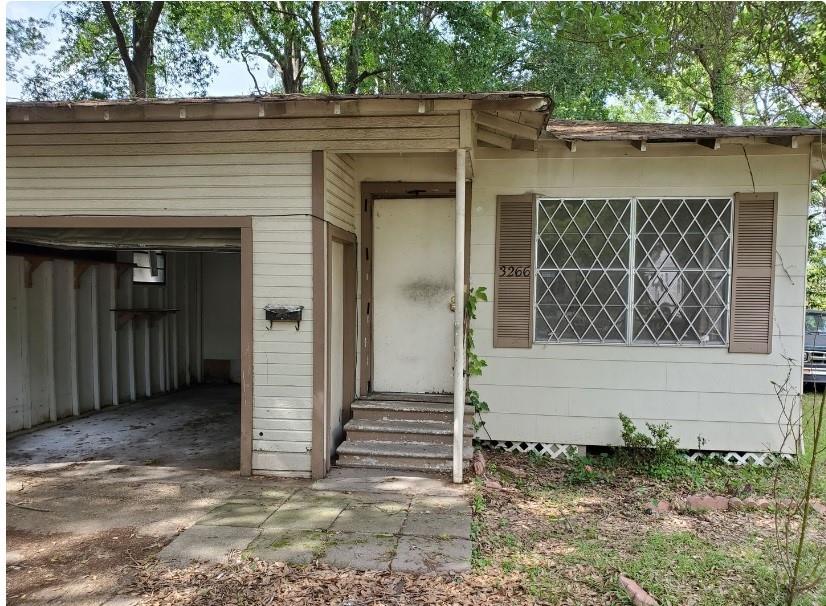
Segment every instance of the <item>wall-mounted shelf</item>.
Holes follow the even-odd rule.
[[[135,320],[147,320],[151,322],[155,321],[160,318],[167,315],[176,313],[180,310],[171,308],[112,308],[110,311],[116,312],[117,322],[117,328],[120,328],[129,322]]]

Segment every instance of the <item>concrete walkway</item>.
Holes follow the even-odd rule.
[[[460,572],[470,569],[471,546],[470,533],[471,510],[464,492],[439,479],[419,476],[398,476],[334,470],[332,476],[309,487],[250,487],[238,492],[180,535],[158,554],[161,561],[173,566],[182,566],[195,561],[224,562],[239,552],[245,557],[299,564],[317,561],[336,567],[413,572]]]

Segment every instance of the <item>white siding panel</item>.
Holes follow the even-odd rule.
[[[566,344],[534,344],[530,350],[492,348],[492,303],[481,303],[475,323],[477,350],[489,363],[482,376],[472,380],[492,408],[485,424],[493,439],[584,444],[616,444],[619,440],[619,412],[627,413],[640,425],[646,421],[670,423],[685,448],[696,448],[701,435],[706,449],[758,451],[779,447],[779,409],[772,382],[782,382],[788,373],[788,357],[796,362],[791,374],[793,386],[799,386],[801,374],[808,170],[808,151],[748,146],[757,190],[778,192],[779,206],[773,349],[771,355],[731,354],[723,347],[586,345]],[[573,156],[556,150],[515,157],[499,150],[478,149],[474,167],[470,284],[487,287],[493,301],[493,286],[496,195],[532,192],[553,197],[626,196],[728,196],[753,189],[741,146],[726,146],[713,154],[687,147],[651,147],[643,154],[628,146],[587,144]]]
[[[311,445],[312,390],[312,256],[311,221],[310,217],[258,217],[253,219],[253,252],[254,354],[253,471],[289,475],[309,475],[309,449]],[[272,328],[264,318],[265,304],[304,305],[303,319],[297,331],[294,323],[274,323]],[[307,213],[310,207],[309,190],[305,202]]]

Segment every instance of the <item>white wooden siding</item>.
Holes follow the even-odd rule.
[[[477,349],[489,365],[473,384],[490,406],[486,427],[493,439],[578,444],[620,444],[618,413],[626,413],[637,422],[669,422],[684,448],[696,448],[701,437],[707,450],[765,451],[779,446],[778,421],[780,410],[771,381],[782,383],[787,373],[787,356],[798,364],[791,374],[794,387],[799,387],[801,376],[808,186],[808,150],[747,145],[756,190],[779,193],[779,206],[773,348],[771,355],[733,354],[718,347],[534,344],[530,350],[492,348],[492,303],[481,303],[475,324]],[[725,145],[718,152],[706,151],[695,145],[655,145],[643,153],[619,144],[581,144],[573,155],[558,144],[537,155],[478,149],[474,169],[470,284],[493,289],[496,195],[533,192],[552,197],[651,196],[725,196],[752,191],[751,177],[740,145]]]
[[[255,473],[269,473],[281,475],[308,475],[310,468],[312,401],[312,251],[311,230],[312,220],[309,216],[288,218],[259,216],[253,219],[253,268],[254,338],[253,361],[254,365],[253,454],[252,465]],[[269,303],[277,304],[304,305],[303,318],[298,331],[293,323],[274,323],[271,330],[264,318],[264,306]],[[309,212],[310,194],[308,190],[306,201]]]

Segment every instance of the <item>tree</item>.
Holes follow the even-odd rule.
[[[59,48],[46,57],[45,32],[55,25],[46,20],[10,20],[7,26],[10,60],[7,65],[11,79],[20,82],[26,96],[35,99],[68,99],[125,97],[129,96],[148,97],[180,93],[183,89],[192,94],[202,94],[215,68],[204,54],[196,52],[188,43],[174,20],[167,13],[167,9],[176,3],[126,1],[122,2],[72,2],[61,5],[56,17],[61,31]],[[39,54],[39,59],[25,65],[19,59],[22,55]]]
[[[101,4],[110,28],[115,38],[118,50],[129,78],[131,97],[150,97],[155,96],[154,35],[164,5],[164,1],[155,1],[150,4],[146,2],[133,2],[129,17],[131,24],[131,36],[128,42],[110,1],[102,1]]]

